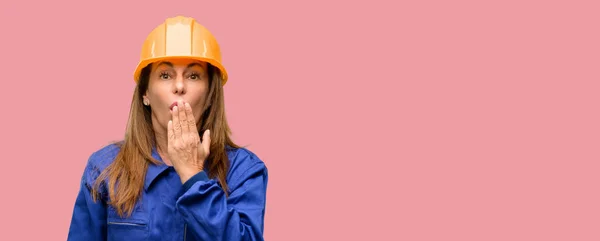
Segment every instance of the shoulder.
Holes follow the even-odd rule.
[[[96,180],[102,171],[112,163],[115,159],[120,150],[120,143],[113,143],[101,147],[89,155],[85,168],[83,175],[83,180],[89,185],[93,184]]]
[[[261,168],[266,168],[266,166],[262,159],[258,157],[255,153],[248,149],[244,147],[234,148],[228,148],[226,149],[230,164],[230,172],[236,173],[237,172],[244,171],[250,168],[257,166]]]
[[[113,162],[120,150],[120,143],[111,143],[113,144],[106,145],[100,148],[91,154],[88,160],[88,165],[97,168],[103,169],[111,163]]]
[[[226,148],[230,164],[229,170],[227,175],[228,183],[236,184],[236,182],[245,180],[251,176],[256,175],[262,175],[266,177],[268,174],[268,170],[266,165],[262,159],[258,157],[258,155],[253,152],[245,147],[233,148]]]

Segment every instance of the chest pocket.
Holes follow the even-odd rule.
[[[108,211],[107,222],[107,241],[118,241],[125,240],[129,241],[146,240],[148,239],[149,231],[149,224],[148,213],[138,207],[136,207],[130,216],[122,217],[119,216],[114,208],[110,207]]]

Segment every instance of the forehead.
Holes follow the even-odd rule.
[[[153,68],[155,69],[160,68],[169,68],[182,69],[193,68],[193,67],[197,68],[206,69],[206,62],[199,61],[195,60],[189,60],[183,59],[179,60],[175,59],[177,60],[172,60],[160,61],[155,63]]]

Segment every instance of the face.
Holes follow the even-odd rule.
[[[170,60],[167,62],[158,62],[153,65],[149,81],[148,89],[143,97],[144,101],[148,101],[152,111],[152,117],[153,125],[157,125],[166,130],[168,122],[171,118],[170,110],[173,104],[180,100],[189,103],[192,108],[196,123],[199,121],[201,112],[205,103],[208,92],[209,84],[207,72],[207,66],[205,62],[181,59],[183,60]]]

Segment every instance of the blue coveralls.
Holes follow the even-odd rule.
[[[227,148],[227,153],[230,160],[230,168],[227,175],[227,181],[230,191],[228,199],[216,179],[209,179],[206,172],[200,172],[183,184],[173,167],[164,164],[158,165],[150,164],[146,174],[142,198],[137,204],[131,216],[123,218],[119,217],[113,207],[107,206],[105,200],[94,203],[89,190],[101,171],[114,159],[119,149],[115,144],[110,144],[91,154],[82,177],[80,187],[75,203],[68,235],[68,241],[122,240],[133,241],[140,240],[181,241],[204,240],[218,241],[263,240],[264,222],[268,176],[266,165],[253,153],[245,148]],[[162,160],[154,147],[152,154],[157,160]]]

